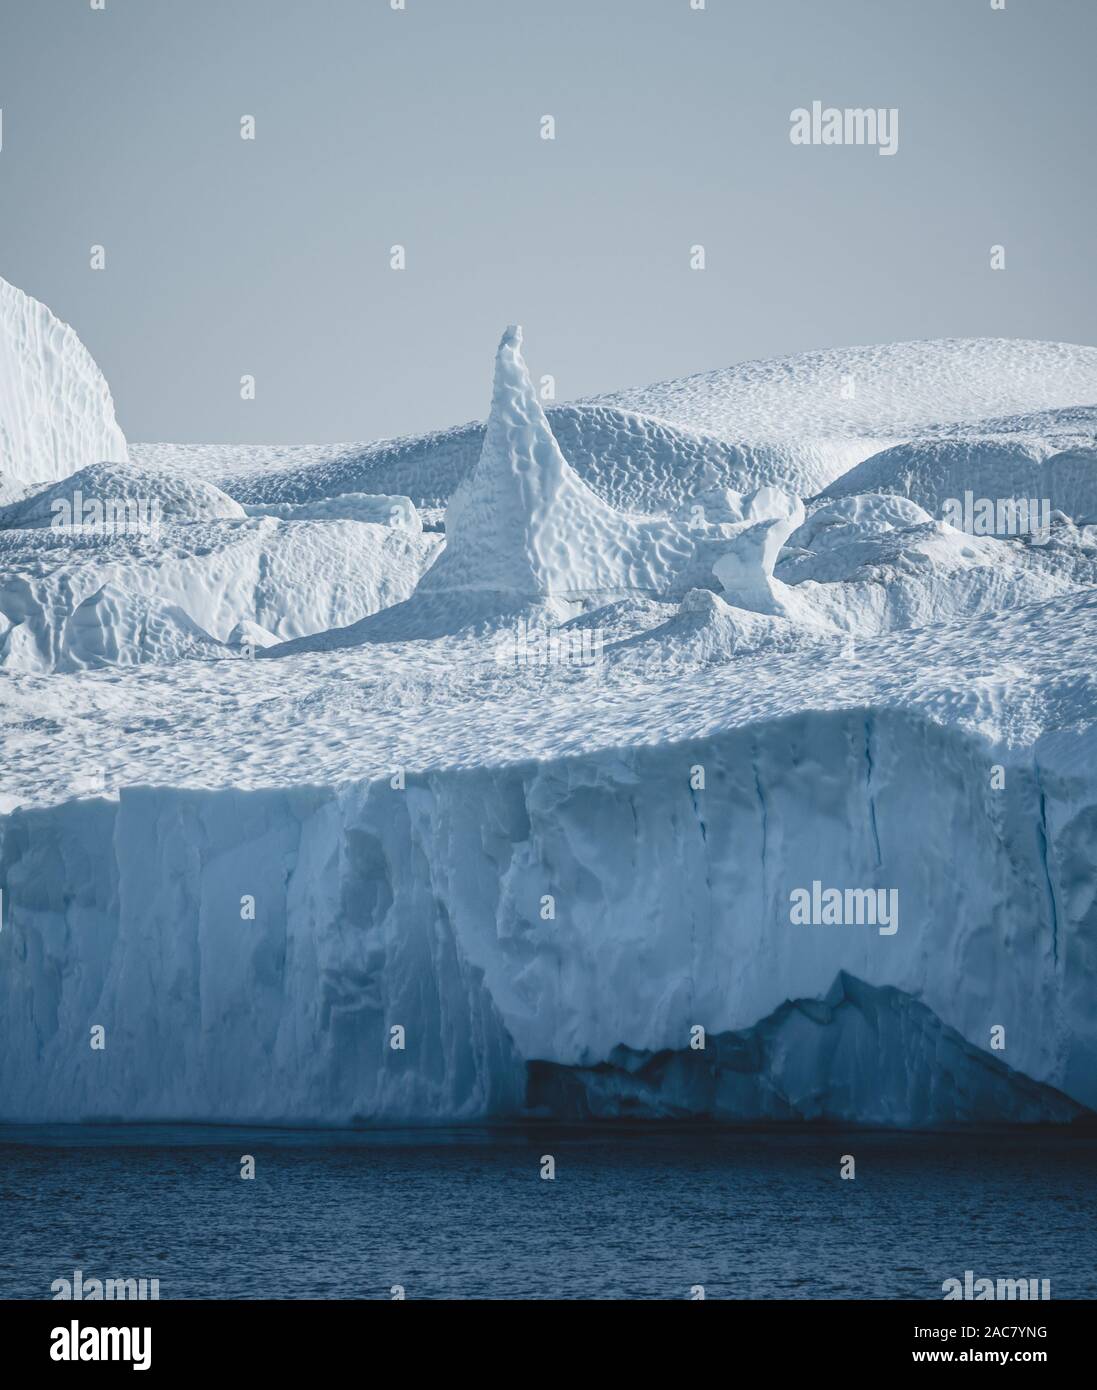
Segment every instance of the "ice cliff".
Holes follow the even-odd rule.
[[[115,419],[112,399],[106,381],[74,330],[57,319],[49,309],[0,277],[0,486],[9,497],[26,485],[65,477],[84,466],[106,460],[124,463],[128,458],[127,443]]]
[[[530,1063],[580,1069],[562,1113],[573,1111],[586,1072],[630,1054],[683,1053],[697,1024],[710,1034],[704,1084],[675,1066],[647,1085],[653,1112],[732,1116],[739,1095],[742,1119],[799,1115],[911,1125],[978,1119],[1061,1119],[1075,1111],[1035,1081],[1097,1106],[1097,1023],[1089,1001],[1095,882],[1089,850],[1093,813],[1079,771],[1086,749],[1068,741],[1038,767],[1010,763],[1004,794],[992,791],[990,749],[922,719],[856,710],[800,716],[695,741],[514,765],[348,783],[242,792],[144,788],[9,814],[4,823],[2,871],[10,914],[0,941],[5,1048],[0,1056],[0,1113],[6,1119],[169,1118],[328,1124],[463,1120],[522,1113]],[[789,892],[813,881],[896,887],[902,907],[899,931],[791,923]],[[887,993],[862,1007],[852,1033],[845,1012],[820,1010],[771,1030],[745,1078],[725,1034],[742,1034],[792,1000],[825,999],[840,971]],[[105,1028],[104,1050],[89,1047],[92,1026]],[[1004,1028],[1004,1052],[990,1051],[994,1028]]]

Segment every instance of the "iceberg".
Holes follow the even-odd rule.
[[[115,419],[113,401],[106,381],[74,330],[56,318],[45,306],[0,277],[0,487],[11,497],[23,487],[68,476],[80,468],[105,460],[120,463],[128,462],[127,442]]]
[[[165,1120],[304,1125],[448,1124],[532,1116],[881,1124],[1071,1123],[1097,1108],[1097,881],[1091,849],[1097,808],[1097,547],[1082,527],[1056,520],[1045,545],[964,533],[933,514],[941,491],[990,479],[974,439],[1044,433],[1059,453],[1097,447],[1096,350],[992,340],[832,350],[542,410],[511,327],[498,348],[487,424],[362,447],[141,446],[135,462],[60,459],[0,512],[0,712],[5,744],[0,807],[0,1121]],[[159,502],[159,534],[74,536],[51,525],[55,502],[132,483]],[[889,930],[792,908],[818,882],[854,904],[885,894]],[[497,657],[514,621],[546,636],[533,659]],[[856,401],[835,387],[857,373]]]

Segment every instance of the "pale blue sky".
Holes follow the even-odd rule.
[[[712,0],[698,13],[684,0],[409,0],[403,14],[379,0],[113,0],[99,14],[84,0],[0,0],[0,272],[72,322],[109,376],[122,426],[132,440],[296,442],[367,439],[458,423],[485,413],[494,345],[507,322],[523,322],[531,366],[555,374],[561,399],[816,347],[919,337],[1001,335],[1097,342],[1097,277],[1094,273],[1097,4],[1089,0],[954,0]],[[899,107],[900,151],[890,160],[867,148],[800,148],[789,143],[789,111],[817,99],[833,105]],[[407,245],[408,270],[389,270],[391,243]],[[690,244],[706,245],[707,270],[688,270]],[[257,377],[256,401],[239,400],[241,374]],[[240,141],[239,118],[256,116],[257,141]],[[542,114],[556,116],[556,142],[538,138]],[[1006,271],[989,270],[990,246],[1006,246]],[[107,248],[106,271],[88,269],[93,243]]]

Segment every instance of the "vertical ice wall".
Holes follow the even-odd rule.
[[[973,1048],[987,1054],[993,1028],[1005,1029],[1004,1064],[1093,1106],[1097,1028],[1092,1009],[1095,924],[1089,748],[1075,737],[1041,751],[1039,765],[1011,765],[1005,789],[991,791],[985,746],[932,723],[876,710],[798,716],[693,742],[502,767],[439,771],[407,780],[246,792],[132,788],[117,801],[87,801],[0,816],[0,867],[9,917],[0,938],[0,1120],[179,1119],[312,1124],[467,1121],[520,1109],[528,1061],[590,1069],[622,1054],[687,1053],[694,1024],[717,1036],[752,1028],[789,1000],[822,1000],[840,972],[917,1001]],[[859,1026],[818,1032],[823,1014],[781,1032],[741,1102],[757,1115],[768,1077],[799,1106],[902,1125],[967,1114],[986,1086],[946,1037],[948,1068],[937,1063],[939,1032],[919,1025],[900,998],[895,1009],[864,1011]],[[896,890],[898,931],[792,922],[789,892],[816,881]],[[692,1087],[659,1087],[660,1101],[688,1110],[697,1102]],[[93,1026],[105,1029],[105,1049],[88,1046]],[[736,1087],[721,1083],[726,1108]]]
[[[128,462],[127,442],[116,421],[112,398],[105,378],[73,329],[56,318],[46,306],[0,278],[0,487],[11,493],[27,485],[63,478],[82,467],[104,460]]]

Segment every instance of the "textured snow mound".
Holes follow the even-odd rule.
[[[822,492],[824,499],[864,492],[891,492],[907,497],[938,518],[949,500],[962,502],[967,493],[974,499],[1035,499],[1077,520],[1097,519],[1097,444],[1057,450],[1044,438],[1029,436],[1005,436],[938,440],[918,440],[883,451],[859,465]]]
[[[407,496],[349,493],[327,498],[319,498],[308,502],[247,505],[247,515],[275,517],[284,520],[349,520],[399,526],[417,533],[423,529],[422,521],[416,508]]]
[[[545,418],[573,470],[597,495],[617,509],[644,513],[671,511],[696,490],[707,471],[714,472],[722,485],[746,491],[767,484],[808,495],[879,447],[879,443],[827,441],[824,446],[787,439],[765,442],[726,440],[605,404],[574,403],[544,406]],[[406,494],[421,508],[444,507],[459,485],[472,473],[482,451],[486,426],[473,423],[430,434],[364,444],[288,447],[133,445],[136,457],[150,465],[205,476],[248,505],[307,501],[359,491]]]
[[[984,434],[1028,432],[1059,439],[1058,450],[1097,438],[1097,349],[1064,344],[976,338],[837,349],[748,364],[544,409],[551,430],[574,472],[609,505],[632,512],[670,512],[697,490],[707,467],[715,470],[723,486],[744,492],[768,484],[808,498],[881,450],[915,436],[946,434],[980,423]],[[366,444],[319,446],[216,446],[134,445],[142,462],[209,478],[245,504],[304,502],[348,492],[403,494],[425,509],[443,506],[473,470],[483,449],[484,425],[473,423],[442,431]],[[860,483],[855,491],[878,490]]]
[[[773,575],[779,552],[789,537],[804,521],[804,507],[799,498],[792,498],[773,489],[763,489],[751,500],[751,520],[732,528],[729,545],[714,562],[713,572],[723,588],[726,601],[733,606],[762,613],[788,613],[795,598]]]
[[[994,1123],[1067,1124],[1087,1112],[1054,1088],[1041,1085],[1012,1070],[990,1052],[974,1047],[923,1004],[893,988],[870,986],[841,971],[825,998],[789,1001],[749,1029],[705,1037],[703,1048],[687,1048],[651,1054],[619,1046],[599,1066],[570,1068],[538,1061],[530,1065],[529,1103],[533,1108],[573,1120],[643,1118],[765,1122],[794,1120],[910,1127]]]
[[[34,483],[64,477],[80,468],[105,459],[120,462],[128,461],[127,443],[116,421],[109,388],[99,369],[73,329],[56,318],[48,308],[0,278],[0,486],[8,493]]]
[[[0,509],[0,529],[32,528],[80,525],[93,529],[101,522],[105,530],[117,524],[132,529],[157,522],[176,522],[243,518],[245,513],[241,505],[211,483],[133,465],[106,462],[89,465],[59,481],[41,487],[19,501]]]
[[[797,549],[819,551],[846,545],[855,539],[867,540],[879,533],[905,529],[930,523],[933,517],[921,507],[904,496],[872,493],[851,495],[815,506],[810,515],[788,539],[787,546],[790,550]]]
[[[678,609],[666,619],[609,647],[606,658],[616,668],[632,668],[651,677],[671,666],[687,672],[692,665],[725,662],[744,655],[771,656],[824,639],[814,615],[806,622],[792,622],[786,616],[731,605],[725,598],[707,589],[694,589],[684,597]]]
[[[951,423],[1088,405],[1097,402],[1097,347],[1016,339],[946,339],[831,349],[754,362],[591,398],[728,439],[909,437]]]
[[[1035,603],[1097,581],[1097,549],[1074,547],[1069,552],[968,534],[929,516],[904,498],[885,499],[877,495],[825,502],[791,537],[776,566],[774,586],[787,600],[784,611],[807,622],[811,619],[860,636],[951,621]]]
[[[129,591],[109,582],[78,605],[66,621],[62,635],[59,669],[91,668],[222,656],[226,654],[224,646],[199,627],[181,607]]]
[[[569,467],[549,426],[521,356],[521,329],[511,326],[504,335],[497,353],[491,411],[480,457],[471,477],[454,493],[446,513],[446,548],[419,585],[419,595],[475,591],[537,599],[548,596],[582,598],[634,591],[661,593],[691,587],[681,578],[688,569],[697,572],[696,539],[688,528],[669,518],[653,519],[621,513],[600,499]]]
[[[238,624],[255,624],[266,636],[260,647],[348,624],[408,597],[436,552],[441,538],[400,527],[353,521],[289,521],[262,517],[161,526],[156,534],[74,535],[49,529],[0,532],[0,665],[11,671],[66,671],[111,660],[128,665],[228,652],[197,639],[196,632],[218,645],[229,642]],[[159,628],[175,625],[182,612],[186,636],[166,638]],[[157,626],[139,620],[144,612],[158,613]],[[103,589],[107,596],[82,607]],[[114,633],[99,630],[116,622]]]

